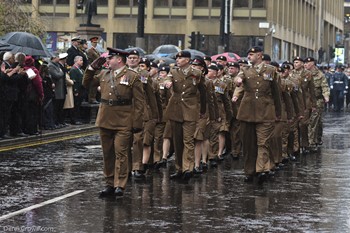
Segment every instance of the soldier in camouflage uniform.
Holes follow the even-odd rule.
[[[304,61],[301,57],[297,57],[293,60],[294,68],[292,75],[292,79],[298,78],[302,94],[303,102],[305,107],[303,117],[300,121],[299,127],[300,129],[300,145],[303,154],[309,153],[308,127],[310,118],[311,112],[316,110],[316,104],[314,88],[314,84],[312,75],[309,71],[304,68]]]
[[[322,114],[324,110],[325,101],[327,104],[329,100],[330,90],[328,86],[327,80],[324,74],[316,67],[314,58],[308,57],[305,61],[304,65],[307,70],[311,71],[313,78],[314,86],[315,90],[316,104],[316,110],[312,112],[310,118],[310,122],[308,126],[308,132],[310,147],[311,151],[317,151],[317,145],[322,144],[322,138],[317,135],[322,135]]]

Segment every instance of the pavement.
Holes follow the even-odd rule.
[[[50,141],[57,141],[69,139],[96,134],[98,130],[94,123],[87,123],[89,124],[73,125],[67,124],[67,126],[65,127],[53,130],[41,130],[39,135],[32,135],[25,137],[14,137],[10,139],[4,139],[0,140],[0,152],[10,150],[16,148],[20,148],[28,146],[41,144],[46,143]]]

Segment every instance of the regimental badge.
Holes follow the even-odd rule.
[[[307,78],[306,79],[305,77],[304,82],[307,82]]]

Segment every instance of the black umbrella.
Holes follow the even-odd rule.
[[[28,55],[36,56],[51,57],[52,55],[47,49],[42,42],[39,37],[36,36],[30,33],[22,32],[10,32],[5,35],[1,38],[3,43],[4,42],[8,44],[9,44],[10,51],[13,53],[22,52]]]
[[[191,59],[194,59],[196,56],[203,57],[206,55],[202,52],[194,49],[186,49],[182,51],[186,51],[190,52],[191,56]]]

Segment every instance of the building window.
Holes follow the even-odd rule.
[[[234,7],[241,8],[248,8],[249,6],[249,0],[234,0],[233,7],[236,8]]]
[[[138,0],[116,0],[116,5],[119,6],[137,6],[138,4]],[[108,0],[106,0],[107,2],[108,4]],[[146,0],[145,3],[146,5]]]
[[[172,2],[172,6],[177,7],[186,7],[186,0],[173,0]]]
[[[221,7],[222,0],[212,0],[212,6],[213,8],[216,7],[214,8]]]
[[[104,6],[108,6],[108,0],[99,0],[98,3],[99,5]]]
[[[167,0],[154,0],[154,6],[159,7],[169,7],[169,1]]]
[[[40,4],[52,4],[56,3],[58,5],[69,5],[69,0],[41,0]]]
[[[266,5],[265,1],[266,0],[252,0],[252,8],[265,8],[265,3]]]
[[[195,0],[194,3],[194,7],[208,7],[209,5],[209,0]]]

